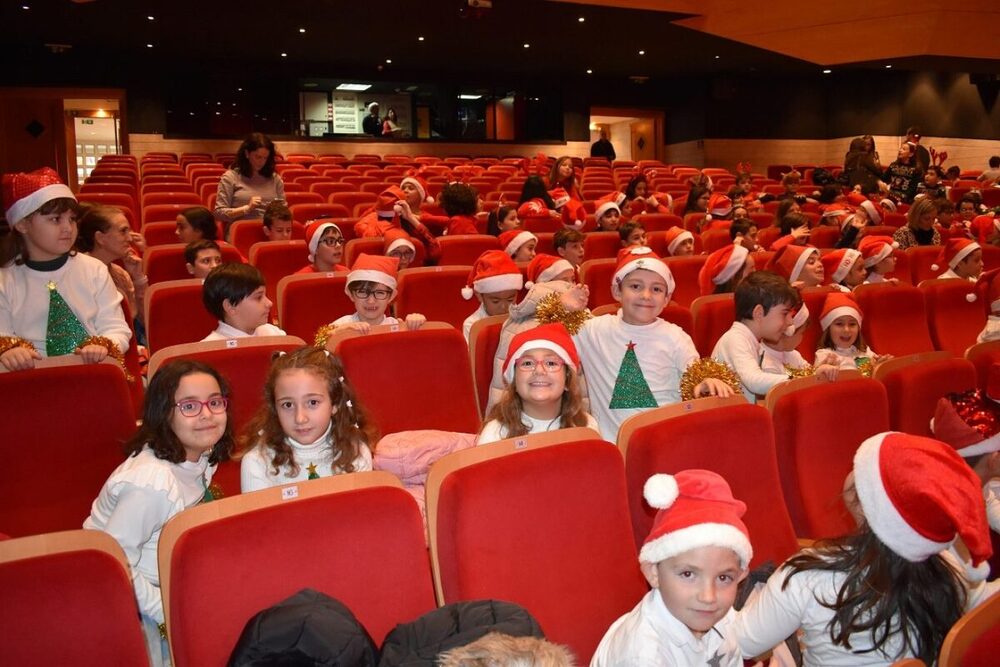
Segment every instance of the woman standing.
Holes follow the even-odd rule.
[[[864,191],[868,187],[877,187],[882,175],[882,170],[875,157],[875,153],[868,150],[865,138],[859,137],[852,140],[848,152],[845,157],[844,171],[847,175],[848,186],[852,188],[860,185]]]
[[[220,180],[214,214],[225,223],[227,233],[231,223],[238,220],[262,218],[264,210],[273,200],[284,200],[284,185],[282,179],[275,171],[275,148],[273,143],[266,135],[259,133],[252,133],[242,143],[237,153],[235,162],[228,171],[224,173]]]
[[[402,128],[399,126],[396,112],[394,108],[389,108],[383,123],[382,132],[382,136],[395,138],[402,136]]]

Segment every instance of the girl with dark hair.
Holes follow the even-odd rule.
[[[504,232],[519,229],[522,224],[518,216],[518,212],[516,207],[503,205],[490,212],[487,224],[487,234],[494,236],[498,236]]]
[[[146,392],[142,425],[126,445],[127,459],[109,476],[82,527],[107,532],[120,544],[130,564],[134,588],[153,665],[169,664],[169,650],[162,636],[164,617],[159,580],[157,553],[159,536],[165,523],[183,510],[217,497],[210,484],[218,464],[228,459],[233,445],[228,408],[229,386],[216,370],[198,361],[178,360],[163,365],[153,377]]]
[[[562,188],[569,194],[571,198],[580,201],[583,199],[578,188],[573,161],[571,157],[564,156],[557,159],[551,169],[548,180],[549,190],[553,190],[557,188]]]
[[[699,185],[693,185],[690,190],[685,204],[684,215],[691,213],[706,213],[708,208],[708,202],[712,192],[706,187]]]
[[[882,175],[882,170],[877,161],[877,155],[873,150],[869,151],[867,141],[862,137],[857,137],[851,141],[844,163],[844,172],[847,178],[847,185],[851,188],[859,186],[877,187]]]
[[[236,154],[236,159],[231,167],[220,179],[214,214],[228,225],[237,220],[262,218],[265,208],[274,200],[284,200],[284,183],[275,170],[276,157],[274,144],[266,135],[259,133],[252,133],[243,141]]]
[[[655,193],[651,191],[646,175],[640,174],[630,180],[625,191],[626,200],[625,207],[630,217],[644,213],[653,213],[670,214],[673,202],[671,195],[664,193]]]
[[[180,243],[187,244],[202,240],[217,240],[218,231],[215,219],[212,213],[206,207],[196,206],[184,210],[176,217],[176,232]]]

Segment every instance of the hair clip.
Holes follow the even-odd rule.
[[[349,408],[353,408],[353,404],[351,400],[349,398],[346,402],[346,406]]]
[[[275,353],[278,357],[282,357],[286,355],[288,353],[284,350],[279,350]]]
[[[325,356],[329,359],[331,355],[329,350],[324,348],[324,352]]]
[[[257,433],[258,436],[263,436],[265,432],[264,429],[260,429]]]
[[[338,381],[342,383],[345,381],[344,375],[343,377],[342,375],[338,377]]]

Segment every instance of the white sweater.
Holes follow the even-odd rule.
[[[224,322],[220,321],[217,328],[205,337],[201,342],[225,340],[248,337],[275,336],[283,336],[287,334],[284,331],[277,327],[271,324],[265,324],[261,325],[254,330],[253,334],[249,334]]]
[[[271,464],[272,452],[259,443],[244,455],[241,462],[241,492],[248,492],[294,482],[308,481],[311,471],[321,477],[328,477],[343,472],[343,467],[333,465],[341,453],[334,455],[329,428],[323,437],[311,444],[303,444],[286,437],[286,442],[291,446],[295,462],[299,465],[298,475],[290,476],[290,466],[284,466],[276,475]],[[371,451],[367,445],[362,444],[359,449],[359,454],[353,462],[354,472],[369,471],[373,468]]]
[[[718,341],[711,355],[716,361],[724,362],[734,369],[740,379],[744,397],[752,404],[756,402],[758,396],[764,396],[774,386],[788,380],[787,374],[781,375],[763,370],[761,365],[763,346],[747,326],[736,320]]]
[[[502,426],[498,420],[490,420],[484,426],[476,441],[477,446],[502,440],[508,437],[506,428]],[[542,420],[536,419],[522,412],[521,417],[522,422],[530,427],[528,434],[540,433],[559,430],[561,416],[551,420]],[[597,421],[591,415],[587,414],[587,422],[586,427],[598,432],[600,431]]]

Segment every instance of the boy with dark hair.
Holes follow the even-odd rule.
[[[554,233],[553,240],[553,245],[557,255],[571,263],[577,270],[584,260],[584,246],[585,234],[573,228],[563,227]]]
[[[419,220],[424,224],[434,229],[436,234],[443,229],[443,234],[449,235],[478,234],[475,216],[479,209],[479,197],[476,189],[463,183],[450,183],[443,188],[438,198],[438,203],[448,216],[438,216],[422,215]]]
[[[755,252],[760,249],[757,243],[758,231],[757,225],[750,219],[735,219],[730,226],[730,237],[734,245],[741,245],[750,252]]]
[[[220,321],[215,331],[206,336],[203,341],[225,340],[253,336],[283,336],[286,332],[267,322],[273,302],[266,297],[264,277],[256,267],[241,263],[227,263],[219,266],[212,270],[205,279],[203,290],[203,302],[207,310]]]
[[[209,240],[199,240],[188,244],[185,248],[184,255],[187,270],[192,277],[204,280],[213,269],[222,264],[222,258],[221,249],[215,241]]]
[[[639,222],[632,221],[622,224],[617,230],[619,234],[622,247],[625,248],[635,246],[648,246],[645,227]]]
[[[269,241],[286,241],[291,240],[293,225],[293,218],[290,210],[284,201],[278,200],[274,200],[268,204],[264,212],[263,219],[263,226],[262,231]]]

